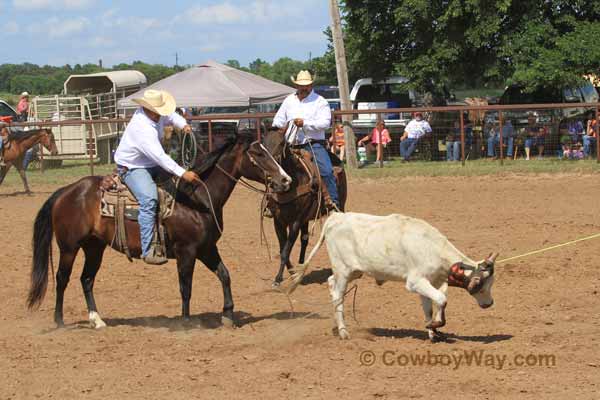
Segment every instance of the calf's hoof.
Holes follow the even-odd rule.
[[[428,329],[434,330],[442,327],[445,326],[445,321],[433,321],[426,325],[427,330]]]
[[[337,327],[334,327],[333,330],[334,335],[340,336],[338,337],[343,340],[347,340],[350,339],[350,335],[347,329],[345,328],[338,329]]]

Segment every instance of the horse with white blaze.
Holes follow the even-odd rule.
[[[445,308],[447,304],[447,285],[464,288],[475,298],[481,308],[489,308],[493,303],[491,291],[494,280],[494,262],[498,254],[491,254],[488,258],[478,262],[472,260],[459,251],[443,234],[423,220],[397,214],[386,216],[378,216],[349,212],[347,213],[333,213],[324,224],[320,238],[305,263],[298,266],[296,271],[289,280],[288,292],[291,293],[301,281],[307,270],[309,263],[325,240],[326,241],[333,274],[328,279],[329,289],[334,307],[334,317],[337,327],[337,331],[341,339],[349,339],[349,333],[344,322],[343,309],[344,296],[349,282],[366,274],[373,277],[380,286],[386,281],[405,281],[407,289],[420,295],[430,339],[434,340],[438,334],[437,329],[445,325]],[[433,304],[437,307],[434,315]]]

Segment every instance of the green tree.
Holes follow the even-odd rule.
[[[378,78],[398,74],[408,77],[413,85],[438,90],[445,85],[458,85],[475,86],[488,83],[519,83],[531,88],[539,85],[572,83],[581,79],[582,74],[600,70],[600,49],[593,45],[600,30],[600,1],[596,0],[432,0],[345,0],[342,4],[346,46],[351,79],[367,76]]]

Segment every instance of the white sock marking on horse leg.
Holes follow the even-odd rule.
[[[103,328],[107,326],[105,322],[101,319],[99,314],[95,311],[91,311],[90,313],[89,311],[89,320],[91,324],[92,328],[99,329]]]

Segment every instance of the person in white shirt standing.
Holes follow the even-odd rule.
[[[432,132],[432,130],[428,122],[424,120],[421,112],[415,112],[414,117],[406,126],[403,136],[401,137],[400,150],[402,162],[408,162],[411,155],[414,151],[420,139],[425,135]]]
[[[339,199],[332,164],[326,147],[325,130],[331,126],[331,110],[327,100],[313,91],[313,78],[309,71],[303,70],[298,73],[296,79],[290,77],[297,90],[296,93],[290,94],[284,101],[274,117],[273,126],[279,128],[285,128],[289,122],[299,127],[295,136],[287,138],[290,144],[312,152],[327,192],[324,191],[324,198],[327,208],[331,209],[340,208]]]
[[[131,99],[141,106],[135,112],[127,126],[114,156],[120,176],[133,193],[140,204],[138,220],[140,227],[142,258],[146,263],[158,265],[167,263],[166,257],[156,257],[152,244],[158,199],[157,186],[153,179],[161,169],[179,177],[190,184],[201,180],[195,172],[186,170],[180,166],[164,152],[160,142],[162,138],[164,127],[170,125],[190,133],[191,128],[183,117],[175,113],[175,100],[168,92],[150,89],[145,91],[142,98]]]

